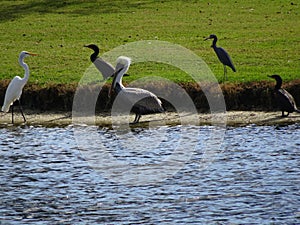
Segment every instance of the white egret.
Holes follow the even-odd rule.
[[[24,58],[28,56],[33,56],[37,55],[26,51],[22,51],[19,56],[19,64],[24,68],[25,72],[25,74],[23,78],[16,76],[12,79],[7,88],[5,95],[4,103],[2,107],[2,111],[4,112],[8,112],[11,105],[12,107],[12,123],[14,123],[14,113],[13,109],[14,105],[14,102],[18,101],[19,107],[19,109],[23,117],[25,123],[26,119],[24,115],[20,101],[21,93],[22,95],[22,90],[29,78],[29,69],[28,65],[24,62]]]
[[[110,97],[113,90],[117,93],[117,97],[121,99],[121,101],[128,105],[132,105],[131,112],[136,113],[133,123],[138,123],[142,115],[157,113],[161,113],[165,111],[160,100],[156,95],[149,91],[139,88],[128,88],[124,87],[122,83],[122,79],[123,75],[127,72],[131,63],[131,59],[125,56],[121,56],[117,58],[117,63],[114,75],[114,78],[111,87],[109,91],[109,95]]]

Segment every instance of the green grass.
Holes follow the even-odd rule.
[[[223,67],[210,47],[211,41],[203,41],[204,37],[214,32],[219,38],[218,45],[224,47],[230,54],[237,69],[236,73],[228,70],[229,82],[242,82],[268,80],[267,75],[276,73],[281,75],[286,80],[300,79],[300,3],[295,1],[269,0],[264,1],[254,0],[189,1],[171,0],[152,1],[148,0],[118,1],[96,0],[91,1],[75,0],[56,1],[48,0],[32,1],[34,0],[12,1],[1,0],[0,5],[0,41],[1,55],[0,79],[10,79],[14,76],[23,74],[22,68],[18,65],[17,58],[20,51],[25,50],[34,52],[40,55],[26,59],[31,71],[30,82],[45,86],[50,83],[71,83],[78,82],[90,64],[89,58],[91,51],[83,47],[84,44],[95,43],[101,47],[101,54],[127,43],[143,40],[160,40],[178,44],[191,50],[203,59],[209,66],[218,79],[222,80],[223,72]],[[144,76],[157,75],[180,82],[190,81],[190,77],[175,68],[163,64],[153,63],[133,64],[128,73],[132,76],[124,78],[128,82]]]

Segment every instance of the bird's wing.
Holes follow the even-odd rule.
[[[140,108],[140,110],[145,111],[161,112],[164,111],[162,104],[160,100],[156,95],[149,91],[143,89],[135,88],[125,88],[118,94],[122,94],[124,98],[126,98],[133,105]]]
[[[289,92],[284,89],[283,90],[282,88],[278,90],[278,93],[280,97],[279,101],[280,101],[279,103],[281,106],[282,107],[287,111],[292,111],[296,109],[297,109],[295,101],[293,97]]]
[[[103,79],[106,79],[112,76],[113,75],[115,70],[113,66],[109,63],[100,58],[98,58],[93,62],[95,66],[101,73],[103,77]]]
[[[235,73],[236,71],[236,70],[232,61],[229,55],[226,50],[220,47],[216,47],[215,50],[216,53],[218,57],[222,64],[223,63],[225,65],[229,66]]]
[[[136,88],[124,88],[122,91],[123,95],[133,103],[135,103],[141,100],[141,99],[151,97],[149,98],[158,99],[160,101],[157,97],[156,95],[155,95],[151,92],[144,89]]]
[[[22,79],[18,76],[17,76],[13,78],[9,84],[6,90],[5,96],[4,103],[2,107],[2,111],[6,112],[8,111],[10,106],[15,100],[19,99],[22,93],[22,89],[24,85],[22,82]]]

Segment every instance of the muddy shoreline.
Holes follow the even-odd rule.
[[[187,124],[190,125],[215,125],[224,127],[225,126],[245,126],[254,124],[262,126],[263,125],[269,126],[276,125],[280,126],[300,123],[300,114],[295,113],[291,114],[287,117],[282,118],[280,112],[249,111],[228,111],[223,114],[216,114],[202,113],[196,114],[184,113],[180,115],[173,112],[169,112],[162,114],[154,114],[141,117],[140,124],[130,125],[130,127],[148,127],[152,126],[175,125]],[[119,116],[113,117],[108,113],[99,113],[94,116],[96,117],[72,117],[72,112],[52,112],[36,113],[32,111],[26,113],[27,122],[23,123],[22,116],[18,113],[15,114],[15,125],[38,126],[52,127],[74,125],[94,125],[102,127],[108,127],[129,126],[129,123],[133,121],[135,115],[125,116]],[[11,123],[11,113],[0,113],[0,126],[3,127],[13,126]]]
[[[294,113],[285,118],[281,118],[281,113],[276,106],[276,102],[273,94],[274,86],[274,82],[264,82],[240,83],[235,84],[231,83],[220,84],[226,107],[226,124],[230,126],[242,126],[251,124],[264,125],[289,124],[300,122],[300,114]],[[74,95],[78,93],[77,84],[61,85],[63,84],[50,84],[44,87],[33,84],[27,84],[24,89],[21,100],[27,120],[27,124],[51,126],[59,126],[72,124],[72,111]],[[112,105],[113,99],[108,99],[108,90],[110,86],[107,84],[99,89],[99,85],[93,84],[82,87],[79,91],[82,97],[82,104],[89,104],[89,100],[96,94],[97,97],[95,109],[96,115],[94,124],[102,126],[112,126],[112,121],[110,111]],[[195,124],[195,117],[199,120],[196,124],[203,125],[212,125],[212,115],[209,110],[209,105],[206,97],[199,85],[192,83],[186,83],[184,84],[179,84],[186,92],[192,100],[199,114],[191,116],[191,124]],[[157,124],[180,124],[180,117],[175,111],[171,104],[163,99],[162,100],[168,113],[143,116],[141,120],[143,125],[155,120]],[[294,97],[297,105],[300,106],[300,79],[285,83],[283,87],[291,93]],[[171,87],[167,87],[154,83],[139,86],[157,93],[162,92],[173,97],[176,93]],[[11,113],[7,114],[0,112],[0,123],[5,126],[11,124]],[[5,79],[0,82],[0,105],[2,105],[6,88],[9,82]],[[22,118],[16,109],[16,122],[22,125]],[[132,115],[130,119],[126,118],[127,123],[135,117]]]

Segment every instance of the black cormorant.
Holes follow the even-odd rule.
[[[94,52],[90,57],[90,59],[95,66],[101,73],[103,77],[103,81],[104,80],[110,77],[114,74],[115,70],[113,66],[99,57],[98,56],[99,52],[99,48],[98,46],[94,44],[89,44],[91,45],[85,45],[83,46],[91,49],[95,51]]]
[[[282,117],[285,117],[289,115],[289,113],[297,112],[300,113],[300,110],[298,109],[297,108],[295,101],[292,95],[288,92],[285,89],[281,88],[282,84],[282,78],[278,75],[270,75],[272,76],[267,76],[276,80],[275,91],[277,101],[280,108],[282,112]],[[284,114],[284,112],[287,112],[287,115]]]

